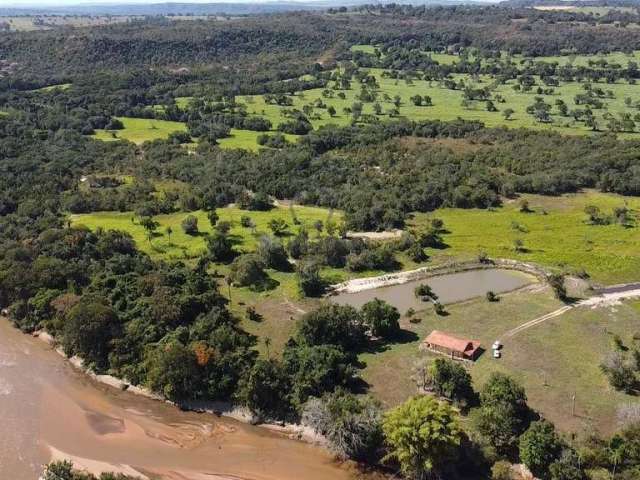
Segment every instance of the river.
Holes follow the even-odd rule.
[[[400,312],[404,313],[410,308],[417,310],[424,309],[426,304],[414,294],[415,287],[421,284],[428,284],[432,289],[442,304],[448,304],[458,302],[484,295],[490,290],[497,294],[514,290],[536,281],[535,277],[518,271],[502,269],[481,269],[442,275],[420,280],[413,280],[405,283],[375,288],[349,293],[340,293],[331,297],[332,301],[341,304],[347,304],[359,308],[369,301],[378,298],[387,302],[396,307]]]
[[[54,458],[68,458],[95,472],[106,469],[141,474],[149,478],[192,480],[248,479],[263,480],[348,480],[373,477],[360,473],[352,463],[339,464],[323,449],[256,427],[212,415],[181,411],[170,405],[118,390],[98,383],[74,368],[46,344],[13,328],[6,319],[0,318],[0,479],[35,480],[41,472],[41,466]]]

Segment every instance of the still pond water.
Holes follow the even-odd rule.
[[[438,276],[427,279],[416,280],[401,284],[376,288],[353,293],[341,293],[332,297],[331,300],[336,303],[350,305],[358,308],[374,298],[382,299],[394,306],[402,313],[406,312],[409,308],[420,310],[429,305],[414,295],[414,288],[421,284],[428,284],[437,296],[442,304],[448,304],[466,300],[485,295],[489,291],[496,293],[502,293],[514,290],[534,282],[536,278],[518,271],[499,269],[487,269],[463,272]]]

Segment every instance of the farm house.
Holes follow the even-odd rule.
[[[427,349],[434,352],[449,356],[453,359],[466,360],[474,361],[478,357],[481,352],[480,341],[456,337],[445,332],[433,330],[422,343],[421,348]]]

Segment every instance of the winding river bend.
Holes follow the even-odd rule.
[[[2,426],[0,434],[0,479],[35,480],[41,472],[41,466],[52,458],[71,458],[78,464],[95,471],[106,469],[139,474],[154,478],[189,480],[251,479],[260,480],[345,480],[374,477],[362,474],[351,464],[338,464],[323,449],[284,437],[261,428],[210,415],[180,411],[172,406],[98,384],[74,368],[44,343],[14,329],[6,319],[0,317],[0,417]]]

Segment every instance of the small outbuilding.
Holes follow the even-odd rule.
[[[449,356],[453,359],[466,360],[474,361],[480,354],[482,350],[479,341],[470,339],[460,338],[442,331],[433,330],[422,343],[422,348],[438,353]]]

